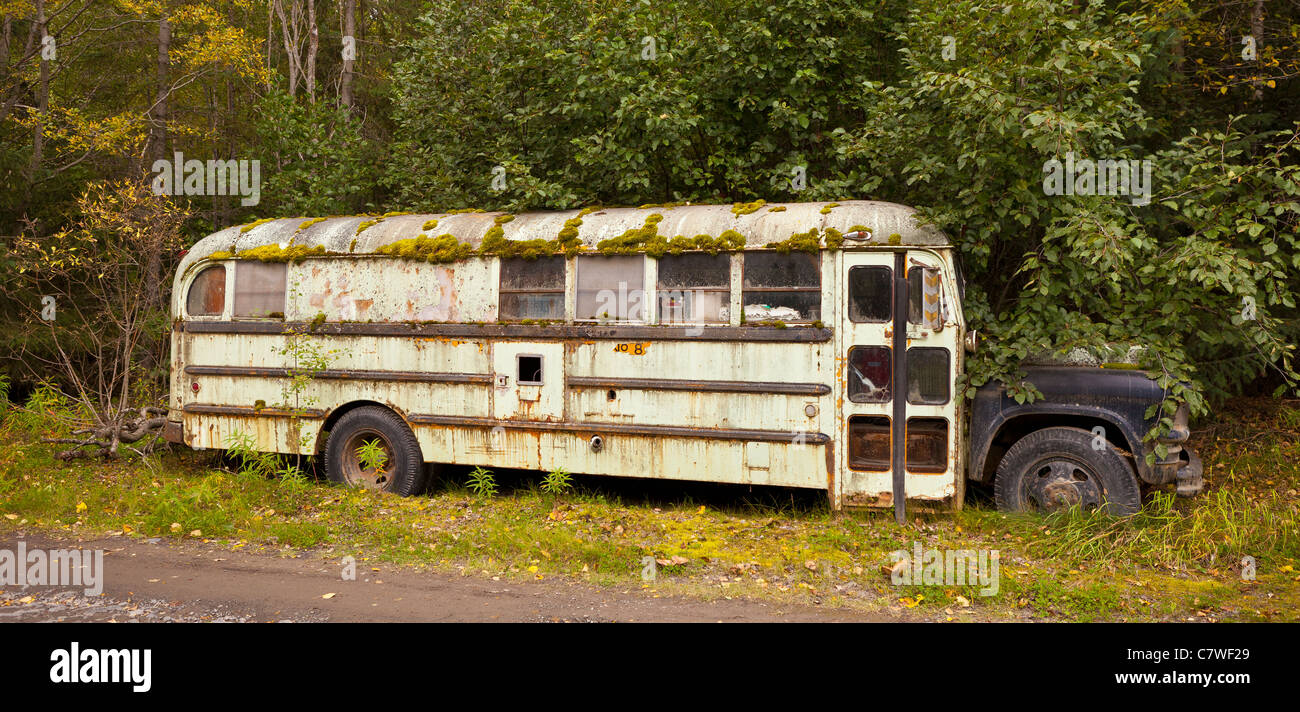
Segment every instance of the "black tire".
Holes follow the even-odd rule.
[[[330,481],[343,485],[363,487],[405,496],[417,495],[424,490],[427,474],[418,442],[405,421],[389,409],[376,406],[363,406],[347,412],[331,427],[324,449],[324,469]],[[386,454],[386,464],[381,468],[366,468],[357,453],[357,448],[364,443],[378,441]]]
[[[1077,504],[1084,509],[1102,509],[1113,515],[1126,516],[1137,513],[1141,507],[1141,492],[1133,465],[1108,441],[1100,441],[1105,447],[1095,448],[1093,432],[1073,427],[1054,427],[1032,432],[1013,444],[999,463],[995,478],[995,498],[998,510],[1006,512],[1055,511]]]

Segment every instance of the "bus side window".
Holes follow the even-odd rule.
[[[820,255],[800,253],[783,254],[772,251],[750,251],[744,253],[742,301],[745,321],[809,322],[820,320],[821,294]]]
[[[287,264],[283,263],[266,263],[254,261],[241,261],[236,263],[233,306],[233,317],[284,318]]]
[[[725,323],[729,321],[730,283],[730,256],[724,253],[715,255],[699,254],[665,255],[658,261],[658,315],[660,323]]]
[[[504,258],[500,260],[500,275],[498,320],[540,319],[553,320],[564,320],[565,270],[565,259],[561,256],[550,256],[531,260],[522,258]]]
[[[223,313],[225,302],[225,285],[226,271],[224,266],[216,265],[205,269],[199,273],[192,283],[187,294],[186,305],[186,311],[189,316],[219,316]]]
[[[576,318],[580,320],[644,321],[646,314],[646,294],[644,280],[644,255],[623,255],[619,256],[577,256],[576,261]]]

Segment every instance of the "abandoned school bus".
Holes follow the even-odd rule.
[[[330,480],[408,495],[422,490],[433,462],[826,490],[832,507],[892,506],[901,518],[904,503],[960,508],[967,480],[993,484],[999,507],[1010,510],[1103,506],[1121,514],[1138,510],[1141,485],[1174,484],[1183,496],[1200,491],[1200,462],[1182,445],[1188,435],[1185,407],[1160,443],[1142,441],[1154,421],[1144,413],[1165,394],[1144,372],[1090,364],[1031,366],[1027,376],[1046,397],[1019,404],[992,382],[967,401],[955,391],[965,351],[976,347],[961,314],[962,287],[950,243],[941,232],[919,225],[911,208],[882,202],[763,204],[673,205],[524,214],[481,213],[267,220],[224,230],[197,242],[174,276],[171,399],[167,438],[197,448],[228,448],[237,437],[264,451],[319,456]],[[1144,457],[1159,443],[1162,458]]]

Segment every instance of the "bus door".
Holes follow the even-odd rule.
[[[900,497],[940,501],[956,495],[956,420],[953,394],[954,354],[958,330],[951,321],[951,295],[943,295],[942,261],[930,252],[914,250],[891,252],[843,252],[840,269],[842,306],[837,338],[840,394],[839,461],[841,503],[848,506],[892,505],[901,516]]]

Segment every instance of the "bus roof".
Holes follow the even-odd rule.
[[[583,215],[577,234],[584,246],[594,249],[598,243],[644,226],[648,215],[661,214],[658,233],[668,237],[706,235],[716,237],[731,229],[743,234],[748,248],[760,248],[814,228],[833,228],[843,233],[866,226],[872,239],[852,244],[948,247],[947,237],[932,227],[919,225],[911,207],[886,202],[853,200],[838,203],[822,202],[762,204],[751,212],[728,205],[649,206],[637,208],[598,208]],[[274,219],[241,226],[233,226],[207,236],[192,247],[177,271],[180,276],[194,263],[216,252],[237,252],[266,245],[322,247],[329,253],[367,254],[396,241],[424,235],[433,237],[448,233],[477,248],[502,212],[455,213],[336,217],[317,219],[302,217]],[[554,239],[568,220],[581,216],[579,210],[520,213],[501,226],[506,240]],[[423,227],[429,220],[437,220],[437,226],[427,231]],[[358,232],[363,223],[373,223]]]

